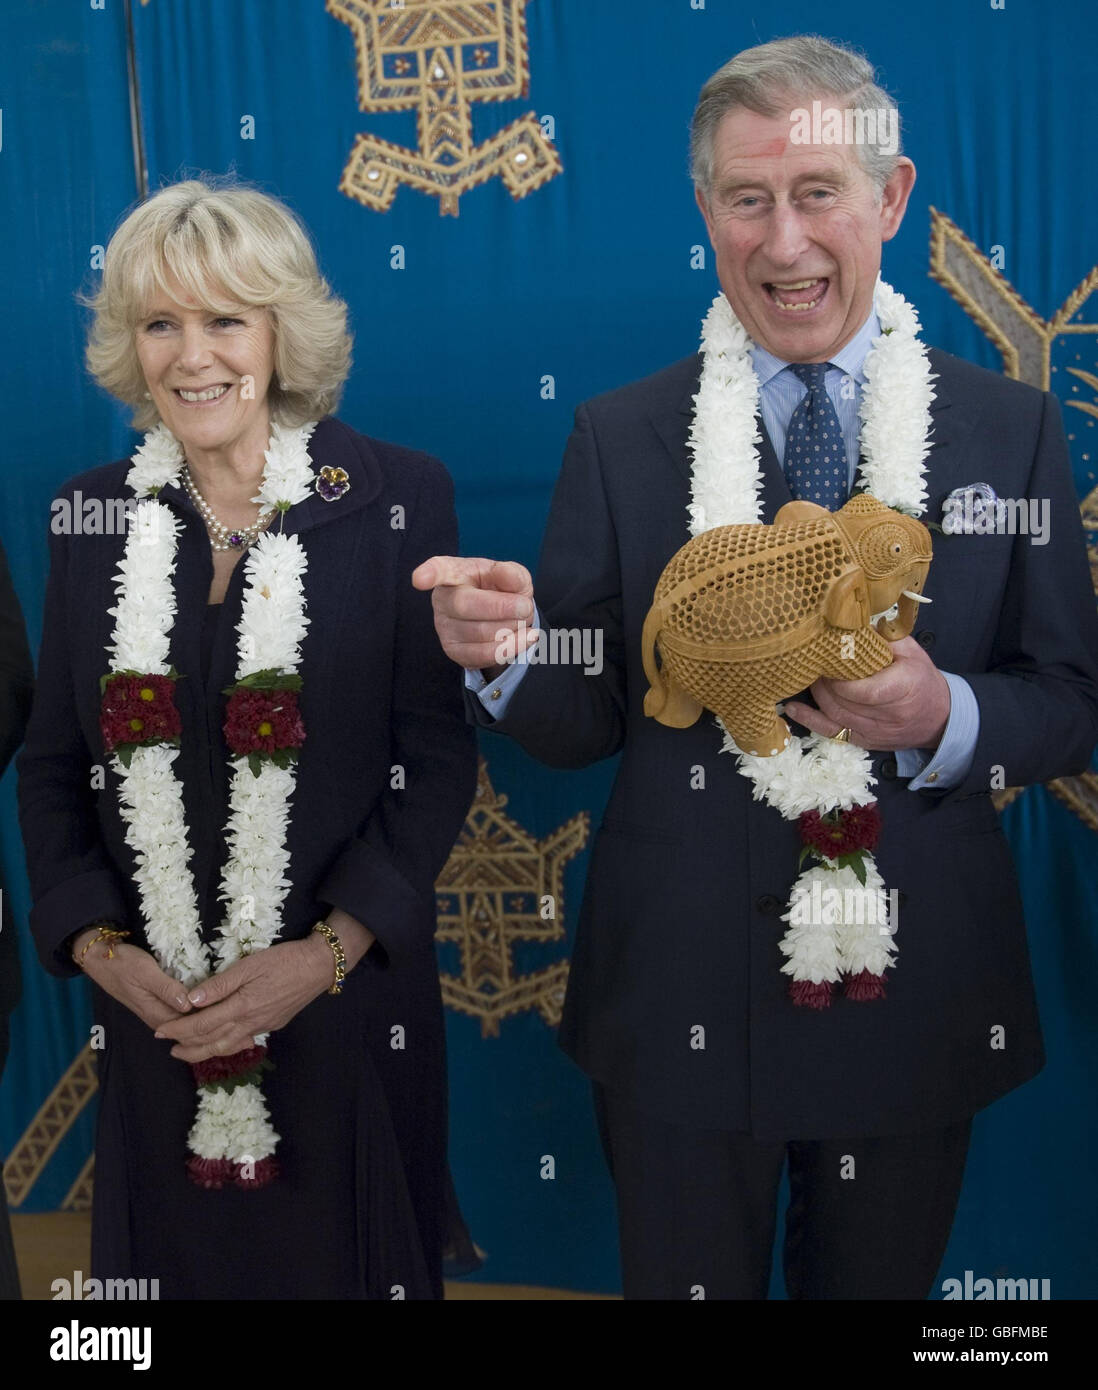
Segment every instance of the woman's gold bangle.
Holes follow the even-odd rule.
[[[314,924],[312,930],[321,934],[327,942],[333,953],[335,973],[333,985],[327,990],[328,994],[337,995],[341,992],[346,973],[346,959],[342,944],[338,936],[325,919]]]
[[[85,944],[80,954],[79,965],[83,968],[85,957],[90,947],[100,942],[106,942],[109,946],[105,957],[111,960],[114,956],[114,943],[129,936],[130,932],[105,924],[97,927],[97,934]],[[93,922],[92,926],[98,926]]]

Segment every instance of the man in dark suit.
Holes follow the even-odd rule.
[[[697,356],[580,407],[554,498],[535,587],[519,565],[439,556],[419,569],[414,582],[433,589],[437,630],[448,654],[467,669],[471,713],[550,765],[576,768],[620,752],[623,758],[590,863],[560,1041],[593,1080],[602,1139],[617,1187],[625,1295],[646,1298],[765,1298],[782,1164],[790,1164],[784,1274],[791,1298],[926,1298],[952,1225],[974,1113],[1037,1073],[1044,1061],[1017,881],[989,793],[1083,770],[1098,737],[1098,629],[1059,409],[1054,397],[931,349],[933,397],[925,518],[939,520],[955,493],[985,479],[1002,499],[1037,499],[1047,510],[1047,545],[1031,534],[938,534],[917,632],[893,645],[893,664],[863,681],[821,680],[785,710],[804,728],[870,749],[883,828],[875,856],[886,885],[899,891],[898,958],[884,998],[810,1010],[792,1005],[778,946],[800,846],[797,824],[753,797],[708,716],[682,730],[645,718],[641,631],[661,570],[686,539],[692,463],[687,443],[702,364]],[[883,244],[899,229],[916,172],[897,147],[795,142],[792,115],[818,99],[836,108],[896,109],[862,58],[819,39],[795,38],[746,50],[704,88],[692,131],[695,179],[724,294],[749,335],[759,395],[762,522],[813,487],[798,471],[793,440],[833,451],[839,503],[855,480],[866,353],[882,332],[873,297]],[[501,660],[533,643],[526,626],[601,632],[603,667]]]

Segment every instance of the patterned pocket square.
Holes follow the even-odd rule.
[[[983,533],[987,528],[987,522],[992,521],[996,515],[999,499],[993,488],[985,482],[973,482],[952,490],[943,501],[941,527],[945,534],[966,534]]]

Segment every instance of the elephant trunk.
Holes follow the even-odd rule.
[[[650,717],[658,718],[666,703],[668,691],[662,672],[656,660],[655,647],[659,632],[663,625],[664,615],[660,604],[653,604],[646,617],[642,632],[642,663],[650,688],[644,699],[644,713]]]
[[[889,641],[897,641],[910,635],[915,625],[919,606],[918,600],[910,597],[905,593],[901,593],[897,601],[898,612],[894,619],[881,618],[876,625],[878,633]],[[903,588],[915,594],[920,594],[929,569],[929,561],[920,562],[908,576]]]

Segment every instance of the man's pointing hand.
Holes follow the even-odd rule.
[[[420,564],[411,576],[416,589],[431,590],[436,629],[445,653],[463,668],[481,669],[489,680],[495,676],[507,662],[536,642],[539,632],[526,626],[534,612],[532,579],[528,571],[518,563],[470,557],[434,556]]]

